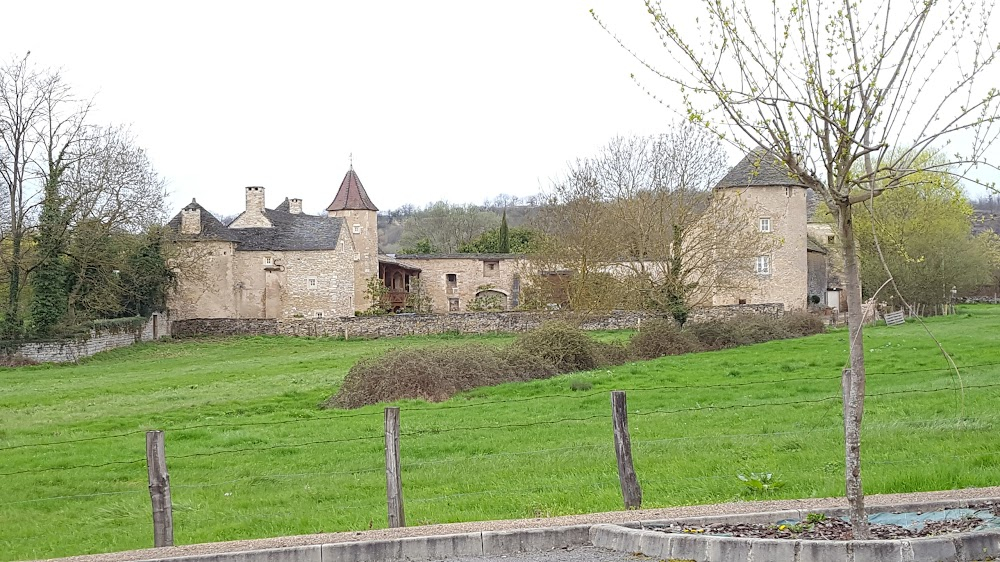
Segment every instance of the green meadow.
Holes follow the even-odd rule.
[[[386,520],[382,405],[349,411],[320,409],[358,358],[401,346],[430,346],[461,341],[507,344],[510,336],[441,337],[371,340],[265,337],[160,342],[109,352],[74,365],[48,365],[0,370],[0,560],[19,560],[152,547],[152,525],[145,460],[145,430],[164,429],[174,508],[175,543],[179,544],[384,527]],[[820,335],[721,351],[672,357],[536,381],[473,390],[440,404],[401,401],[401,454],[406,518],[409,525],[475,520],[538,517],[621,509],[610,417],[609,390],[626,390],[635,466],[644,494],[643,508],[745,499],[821,497],[843,495],[843,440],[839,388],[848,343],[845,329]],[[927,326],[961,368],[958,377],[920,324],[869,328],[865,340],[869,376],[863,437],[864,484],[867,493],[910,492],[1000,484],[1000,344],[1000,306],[961,306],[957,316],[927,320]],[[773,492],[754,491],[737,476],[772,473]],[[605,339],[627,339],[625,332],[597,334]]]

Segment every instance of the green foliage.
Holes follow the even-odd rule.
[[[421,280],[417,277],[411,277],[409,291],[407,294],[404,306],[406,311],[419,314],[431,312],[433,307],[433,300],[423,288]]]
[[[745,485],[744,494],[752,496],[769,495],[784,487],[785,483],[770,472],[762,473],[751,472],[749,475],[739,474],[737,476],[740,481]]]
[[[68,305],[68,277],[64,258],[69,214],[62,209],[63,201],[59,195],[57,179],[53,179],[46,184],[39,222],[37,238],[37,248],[39,260],[30,279],[32,290],[32,297],[30,309],[31,329],[34,334],[43,337],[52,335],[58,325],[65,317]]]
[[[503,243],[503,227],[505,223],[501,223],[501,230],[486,230],[476,238],[459,246],[459,253],[485,253],[489,254],[500,253],[528,254],[537,251],[542,236],[539,232],[526,227],[516,227],[508,229],[506,247]]]
[[[495,285],[489,284],[478,286],[476,290],[476,295],[467,305],[467,310],[475,312],[496,312],[504,310],[502,295],[495,290]]]
[[[571,391],[587,391],[593,389],[593,385],[590,381],[575,379],[570,382],[569,387]]]
[[[136,238],[126,254],[125,260],[119,274],[120,280],[120,294],[119,299],[121,313],[144,317],[148,317],[152,312],[165,310],[167,294],[174,282],[174,275],[167,265],[164,253],[163,231],[154,229]]]
[[[508,223],[507,222],[506,209],[503,212],[499,234],[499,253],[509,253],[511,250],[510,240]]]
[[[365,315],[374,316],[386,314],[390,311],[387,302],[389,289],[385,284],[377,275],[373,275],[367,280],[366,284],[365,297],[369,304],[368,308],[362,313]]]
[[[910,175],[900,187],[887,191],[868,205],[869,209],[857,209],[854,222],[861,264],[861,282],[867,298],[889,278],[874,240],[877,235],[885,261],[900,292],[907,302],[927,305],[949,303],[953,285],[960,295],[972,293],[982,285],[993,282],[992,274],[1000,265],[1000,241],[994,233],[988,232],[974,237],[971,232],[972,208],[956,178],[941,172],[926,171]],[[925,153],[921,157],[920,166],[929,166],[940,160],[939,156]],[[891,287],[878,297],[881,302],[896,297]]]
[[[806,519],[806,523],[814,524],[823,522],[827,520],[827,516],[822,513],[808,513]]]
[[[441,253],[432,243],[430,239],[425,237],[415,241],[412,245],[400,248],[398,253],[403,254],[432,254]]]

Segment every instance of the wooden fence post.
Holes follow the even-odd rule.
[[[146,452],[154,531],[154,547],[160,547],[173,546],[172,506],[170,492],[169,477],[166,464],[163,431],[148,431],[146,435]]]
[[[400,446],[399,441],[400,431],[399,427],[400,413],[399,408],[385,408],[385,447],[388,517],[389,528],[405,527],[400,466]]]
[[[637,509],[641,507],[642,493],[633,465],[630,437],[628,428],[626,394],[622,391],[611,391],[611,400],[615,449],[617,460],[619,476],[625,509]]]

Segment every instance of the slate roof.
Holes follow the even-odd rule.
[[[202,210],[202,234],[195,236],[189,236],[185,238],[200,240],[218,240],[236,242],[236,250],[251,251],[293,251],[332,250],[336,249],[343,223],[341,218],[315,216],[304,214],[294,214],[287,212],[287,203],[275,210],[265,209],[264,214],[273,226],[269,228],[253,228],[231,229],[226,227],[213,216],[193,201],[186,209],[196,207]],[[182,214],[178,213],[167,225],[171,229],[179,232]]]
[[[392,256],[398,259],[413,260],[442,259],[474,259],[491,261],[495,260],[510,259],[517,259],[525,256],[522,254],[517,254],[509,253],[505,254],[493,253],[459,253],[445,254],[396,254]]]
[[[183,208],[186,210],[192,210],[197,209],[201,211],[201,233],[198,235],[182,235],[183,238],[187,238],[212,241],[226,241],[235,242],[239,240],[239,236],[220,222],[217,218],[192,199],[191,203]],[[176,232],[180,232],[182,214],[180,212],[167,223],[167,227]]]
[[[828,254],[828,250],[822,245],[811,237],[807,237],[807,252],[815,252],[823,254]]]
[[[761,149],[757,149],[752,151],[727,173],[725,177],[717,184],[716,188],[744,187],[757,186],[786,186],[805,187],[799,182],[790,177],[786,168],[773,153]]]
[[[365,210],[378,211],[377,207],[372,203],[352,166],[346,174],[332,203],[328,206],[327,211],[351,210]]]

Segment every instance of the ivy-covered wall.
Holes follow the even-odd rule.
[[[170,335],[170,322],[166,314],[156,312],[148,318],[141,317],[93,321],[89,332],[75,338],[56,341],[46,341],[24,342],[3,346],[0,353],[34,362],[53,362],[57,363],[74,362],[82,358],[91,356],[97,353],[131,345],[140,341],[150,341]]]

